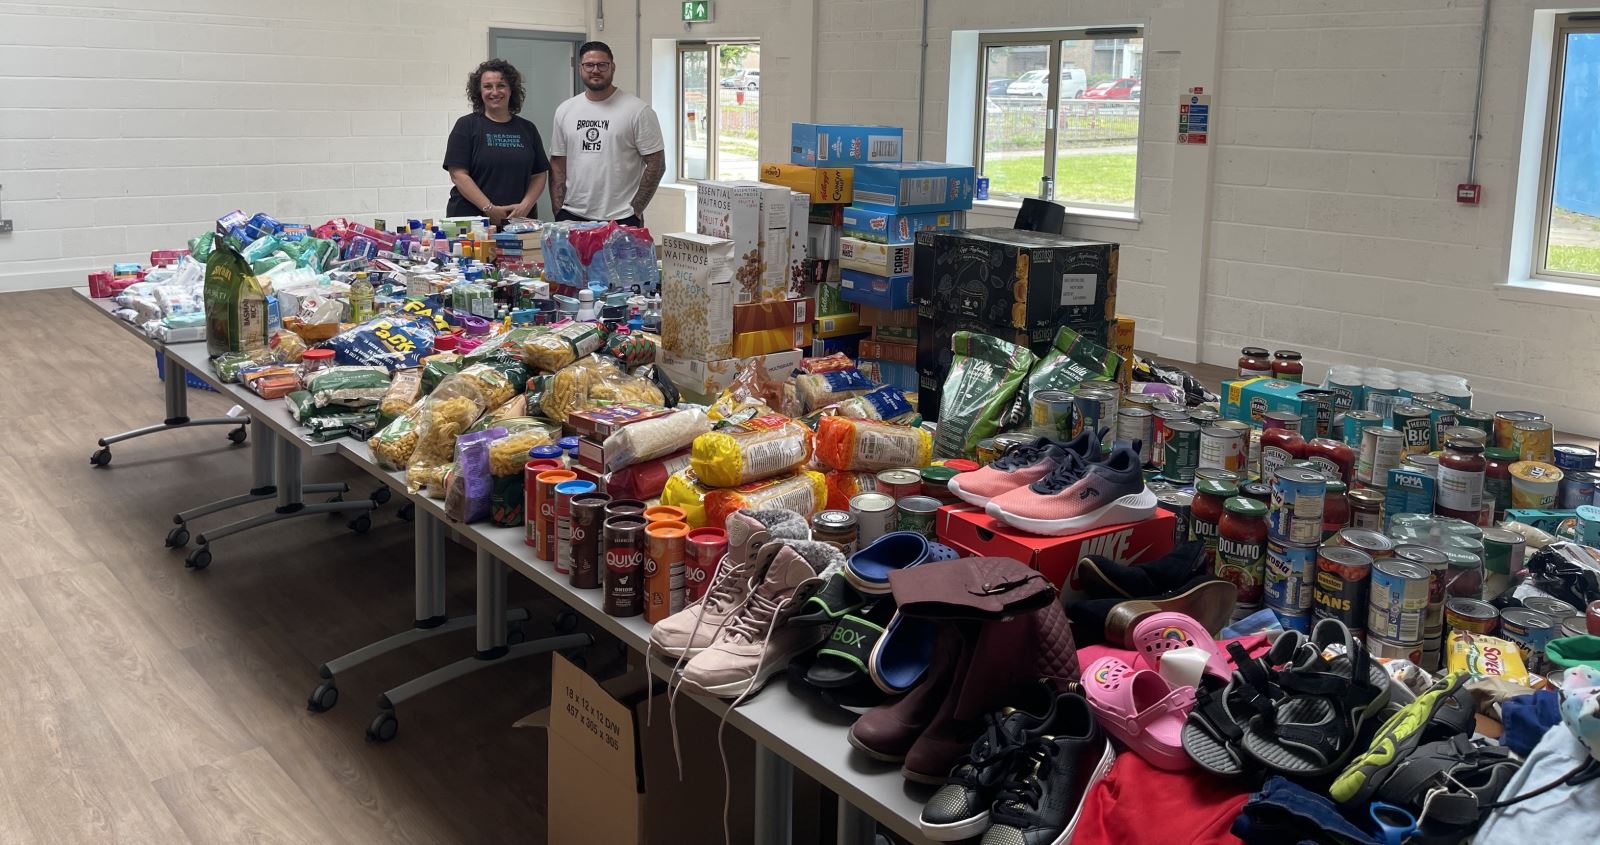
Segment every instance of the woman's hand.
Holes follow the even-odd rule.
[[[491,205],[488,209],[487,214],[490,220],[491,224],[498,226],[506,219],[512,209],[512,206],[495,206]]]
[[[508,218],[531,218],[533,214],[534,203],[529,202],[525,202],[509,207]]]

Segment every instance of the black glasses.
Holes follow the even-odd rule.
[[[598,71],[607,69],[612,66],[612,62],[586,62],[581,64],[581,68],[586,71]]]

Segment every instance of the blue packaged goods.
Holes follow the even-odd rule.
[[[428,320],[397,317],[384,317],[368,321],[336,335],[327,341],[326,347],[334,350],[337,363],[347,365],[369,365],[384,366],[391,370],[419,366],[422,358],[432,353],[435,334]]]
[[[901,213],[966,210],[972,207],[975,184],[975,169],[969,165],[958,165],[935,162],[907,162],[895,164],[857,164],[854,176],[854,205]]]
[[[803,165],[833,165],[901,162],[903,154],[903,129],[899,127],[832,124],[793,123],[791,131],[791,163]]]
[[[841,353],[852,358],[858,357],[861,341],[869,337],[868,333],[863,332],[849,335],[814,338],[810,348],[810,356],[815,357],[823,357],[836,353]]]
[[[957,225],[957,212],[947,211],[919,213],[899,213],[877,209],[849,206],[842,210],[842,228],[847,236],[870,242],[893,244],[912,244],[917,232],[929,230],[953,231]]]
[[[913,305],[911,293],[913,280],[911,276],[883,277],[852,270],[841,270],[841,296],[845,301],[890,310],[908,308]]]
[[[1391,523],[1395,516],[1402,514],[1431,514],[1434,510],[1437,483],[1434,477],[1420,470],[1401,468],[1389,469],[1384,502],[1385,526]]]
[[[1260,428],[1266,412],[1275,411],[1288,411],[1301,416],[1300,432],[1309,440],[1317,436],[1316,407],[1300,398],[1301,391],[1313,389],[1306,385],[1263,377],[1246,379],[1224,380],[1221,385],[1220,411],[1224,417],[1245,422]]]

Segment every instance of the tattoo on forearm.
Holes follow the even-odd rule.
[[[548,189],[550,194],[552,209],[552,213],[558,213],[563,209],[566,190],[565,157],[551,157],[550,162]]]
[[[642,214],[653,198],[665,171],[665,161],[664,152],[659,151],[644,157],[644,166],[640,186],[631,204],[636,213]]]

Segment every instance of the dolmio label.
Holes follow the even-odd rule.
[[[1239,604],[1250,606],[1261,603],[1262,585],[1266,555],[1266,546],[1259,542],[1242,542],[1219,536],[1217,542],[1216,576],[1236,585]]]

